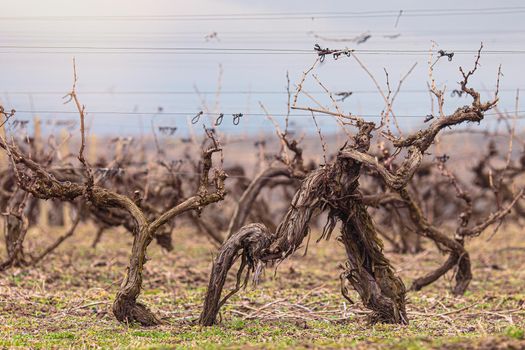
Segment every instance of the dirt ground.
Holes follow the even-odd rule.
[[[410,325],[368,325],[365,311],[356,294],[352,294],[355,304],[350,304],[340,295],[339,266],[344,260],[344,250],[335,239],[315,243],[317,235],[313,233],[306,257],[301,253],[274,269],[267,269],[262,285],[239,292],[222,310],[220,325],[204,328],[196,324],[207,283],[208,274],[215,249],[205,238],[185,228],[174,231],[175,252],[166,253],[153,243],[149,251],[150,262],[145,266],[144,290],[141,299],[163,318],[165,325],[151,328],[119,324],[110,312],[111,302],[125,271],[132,240],[129,234],[117,229],[107,233],[96,250],[90,247],[95,231],[85,226],[54,253],[33,269],[12,269],[0,276],[0,348],[197,348],[201,349],[230,348],[352,348],[419,349],[436,348],[459,349],[481,348],[492,349],[525,349],[525,283],[524,279],[525,245],[522,241],[522,228],[505,227],[489,240],[490,231],[469,243],[474,269],[474,279],[466,295],[455,298],[450,292],[452,275],[421,291],[408,293],[408,310]],[[438,266],[445,259],[429,244],[424,252],[414,256],[387,253],[408,287],[412,279]],[[31,232],[26,250],[34,253],[62,232],[55,228],[51,233]]]

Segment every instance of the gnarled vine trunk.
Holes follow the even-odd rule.
[[[18,267],[23,266],[25,261],[24,253],[22,244],[24,240],[27,228],[24,224],[23,220],[13,215],[8,215],[5,219],[4,229],[5,239],[5,243],[7,255],[7,259],[4,267],[9,267],[13,266]]]
[[[407,324],[405,308],[405,288],[402,282],[395,274],[387,258],[382,253],[382,243],[375,230],[358,191],[361,166],[360,162],[338,156],[334,163],[311,172],[307,175],[293,198],[289,208],[273,235],[263,224],[246,225],[230,237],[221,248],[212,268],[209,285],[200,319],[201,324],[207,326],[214,324],[220,308],[232,294],[239,290],[242,284],[246,284],[251,271],[256,282],[265,263],[279,262],[285,259],[298,249],[309,232],[309,224],[313,217],[324,211],[329,211],[329,221],[322,236],[328,239],[338,220],[343,221],[342,238],[349,259],[346,277],[359,293],[365,306],[373,311],[372,321]],[[373,123],[362,123],[352,145],[345,146],[366,152],[370,145],[370,134],[373,128]],[[237,276],[236,288],[221,300],[222,291],[228,272],[239,257],[243,258]],[[242,283],[242,274],[247,266],[246,276]]]

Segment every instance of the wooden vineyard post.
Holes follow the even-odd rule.
[[[119,137],[116,142],[115,149],[115,158],[119,160],[122,159],[124,145],[123,147],[123,141],[121,137]]]
[[[34,124],[34,152],[37,157],[42,153],[42,123],[39,117],[35,116],[33,120]]]
[[[33,119],[34,125],[34,152],[36,157],[38,157],[42,154],[43,150],[42,133],[42,123],[41,119],[37,116]],[[38,221],[41,226],[45,228],[49,228],[49,219],[50,205],[48,201],[39,200],[39,204]]]
[[[97,161],[97,136],[92,134],[89,138],[89,142],[87,147],[88,151],[88,161],[92,164],[96,163]]]
[[[60,145],[61,143],[60,152],[61,156],[63,159],[69,155],[70,151],[69,139],[69,135],[66,129],[62,129],[61,132],[61,138]],[[64,203],[63,208],[63,226],[66,227],[71,227],[72,223],[71,216],[71,209],[68,203]]]

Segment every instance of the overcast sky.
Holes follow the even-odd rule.
[[[123,134],[136,133],[159,107],[166,113],[195,113],[204,108],[217,113],[261,113],[260,100],[272,114],[281,115],[286,112],[286,74],[288,70],[292,84],[300,80],[302,72],[317,58],[312,53],[276,54],[251,54],[204,52],[145,52],[144,48],[168,49],[176,47],[209,48],[310,49],[318,42],[322,47],[393,50],[428,50],[433,39],[445,51],[476,50],[482,40],[485,50],[525,50],[525,8],[486,14],[468,13],[477,9],[500,7],[521,7],[523,1],[448,1],[430,2],[414,1],[184,1],[163,0],[145,1],[116,1],[0,0],[0,97],[5,105],[21,111],[37,111],[42,118],[75,118],[71,115],[41,113],[45,111],[73,111],[73,105],[63,105],[61,97],[72,87],[72,57],[76,57],[79,80],[78,91],[97,129]],[[430,113],[430,97],[425,91],[428,78],[428,54],[392,55],[363,53],[360,57],[383,86],[387,69],[393,87],[414,63],[418,64],[407,80],[394,107],[398,115],[424,115]],[[336,60],[328,58],[315,72],[330,90],[356,92],[341,104],[345,111],[370,115],[379,114],[383,108],[381,95],[372,92],[375,85],[351,58]],[[499,63],[503,68],[501,109],[514,110],[516,88],[525,87],[522,54],[485,54],[481,60],[481,68],[472,83],[480,89],[493,90]],[[442,58],[434,68],[437,84],[446,84],[448,93],[457,87],[459,65],[471,67],[475,55],[457,53],[450,62]],[[258,130],[269,123],[261,116],[246,117],[240,127],[233,127],[230,120],[222,127],[226,130]],[[407,11],[402,16],[332,17],[338,13],[376,11]],[[466,10],[465,15],[411,16],[410,10],[445,10]],[[161,18],[154,16],[251,14],[251,18],[192,19],[187,17]],[[157,124],[186,127],[186,116],[155,116]],[[356,36],[366,32],[372,36],[363,44],[332,41]],[[467,103],[463,98],[451,97],[447,94],[448,111]],[[421,123],[421,118],[404,118],[404,126],[415,127]],[[97,112],[145,112],[141,122],[137,115],[106,114]],[[329,19],[318,14],[297,19],[289,17],[312,12],[328,12]],[[305,85],[306,89],[315,93],[321,89],[311,78]],[[281,14],[274,19],[253,19],[252,14]],[[296,116],[297,123],[310,126],[308,117]],[[222,93],[217,102],[215,93],[219,79]],[[328,103],[325,95],[313,94],[322,103]],[[21,112],[18,118],[28,118],[33,114]],[[314,104],[302,97],[299,104]],[[330,127],[331,122],[326,118],[321,124]],[[107,51],[116,47],[133,49]],[[171,90],[188,94],[168,94]],[[192,94],[195,90],[203,91],[202,95]],[[148,19],[128,16],[153,16]],[[89,16],[120,16],[113,18]]]

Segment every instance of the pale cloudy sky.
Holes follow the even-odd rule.
[[[0,98],[6,106],[22,111],[71,111],[73,106],[62,105],[61,96],[71,88],[72,56],[76,57],[79,79],[79,94],[89,112],[145,112],[144,119],[162,106],[164,113],[191,113],[201,110],[204,100],[210,111],[226,113],[260,113],[259,100],[271,111],[278,114],[286,111],[285,76],[288,70],[293,84],[299,80],[302,72],[312,64],[316,56],[309,54],[277,54],[243,55],[236,53],[147,53],[142,48],[155,47],[301,49],[310,49],[317,43],[324,47],[348,47],[360,49],[405,50],[428,50],[432,39],[445,51],[476,50],[482,40],[486,50],[525,50],[525,11],[511,10],[498,14],[472,14],[448,16],[401,16],[396,26],[396,17],[332,18],[316,18],[290,19],[290,13],[321,12],[337,13],[390,10],[396,11],[465,9],[470,10],[499,7],[520,7],[523,1],[377,1],[182,1],[164,0],[142,1],[0,0]],[[364,55],[360,57],[382,84],[386,67],[393,85],[417,61],[417,67],[404,84],[406,91],[398,98],[395,109],[398,115],[425,115],[430,113],[429,95],[424,92],[428,76],[428,55]],[[373,81],[350,59],[327,60],[315,73],[333,91],[357,91],[342,103],[345,111],[372,115],[380,113],[383,106],[381,96],[368,92],[374,89]],[[473,82],[478,88],[493,90],[499,63],[503,66],[501,109],[514,109],[515,89],[525,87],[522,54],[488,54],[482,57],[482,67]],[[94,127],[114,133],[136,133],[142,125],[136,116],[92,113]],[[457,54],[450,63],[443,59],[435,67],[437,81],[451,91],[459,80],[458,65],[471,66],[474,54]],[[278,19],[191,20],[184,18],[136,20],[128,16],[251,14],[278,13],[283,15]],[[269,124],[264,118],[253,116],[245,119],[242,131],[258,130]],[[325,40],[351,37],[367,31],[372,37],[365,43],[335,42]],[[161,116],[156,119],[160,123],[186,127],[185,116]],[[137,48],[126,54],[108,53],[107,49],[117,47]],[[450,110],[467,102],[456,97],[447,100]],[[37,113],[44,119],[75,117],[49,113]],[[402,123],[412,127],[419,126],[421,119],[407,118]],[[220,76],[222,95],[217,103],[215,94]],[[319,87],[309,81],[304,85],[311,91],[320,91]],[[215,32],[218,38],[206,40],[205,36]],[[28,118],[33,114],[21,112],[19,118]],[[91,16],[123,16],[111,19]],[[395,40],[383,36],[401,34]],[[328,101],[321,95],[316,95],[323,104]],[[192,93],[196,89],[204,92],[200,96]],[[134,94],[119,94],[119,92],[142,92]],[[310,119],[298,116],[297,122]],[[187,93],[168,94],[172,91]]]

